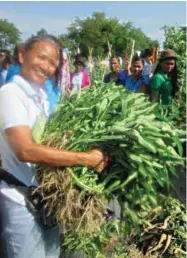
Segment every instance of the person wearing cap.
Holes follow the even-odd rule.
[[[169,105],[171,102],[172,97],[174,97],[177,91],[177,76],[176,59],[176,55],[174,51],[170,49],[168,49],[161,52],[159,60],[150,84],[151,92],[151,100],[154,102],[159,102],[164,105]]]
[[[70,90],[74,90],[72,91],[77,92],[81,89],[87,86],[90,86],[91,84],[91,82],[89,74],[84,71],[85,63],[83,58],[81,57],[77,58],[76,57],[74,64],[75,67],[75,71],[71,73],[70,74]]]

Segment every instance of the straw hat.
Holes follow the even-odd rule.
[[[176,60],[176,55],[174,51],[170,49],[169,49],[162,51],[159,59],[161,61],[162,61],[169,58],[175,58]]]

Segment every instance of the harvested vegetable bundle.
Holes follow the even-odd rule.
[[[157,186],[164,187],[170,187],[169,172],[175,173],[175,167],[183,163],[182,158],[175,151],[174,146],[177,146],[180,152],[182,148],[178,136],[182,137],[186,133],[181,130],[177,130],[171,125],[163,121],[157,121],[154,114],[155,104],[150,103],[147,99],[145,95],[132,93],[122,87],[116,86],[112,83],[106,85],[102,82],[95,81],[95,84],[90,87],[86,87],[82,92],[77,95],[70,95],[69,99],[62,98],[61,102],[56,111],[48,122],[44,133],[42,143],[60,149],[65,148],[69,150],[80,151],[88,151],[93,147],[101,147],[112,159],[112,163],[109,169],[102,174],[101,178],[92,170],[85,167],[63,168],[48,168],[40,166],[37,173],[37,177],[40,184],[39,187],[42,192],[43,197],[50,214],[54,214],[59,224],[66,230],[89,232],[89,233],[97,231],[104,220],[106,213],[106,204],[114,195],[117,196],[122,208],[121,217],[125,214],[127,221],[139,224],[139,219],[136,211],[140,209],[148,212],[156,202]]]

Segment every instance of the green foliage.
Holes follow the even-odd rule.
[[[160,196],[160,207],[151,212],[147,217],[147,221],[150,221],[151,226],[147,227],[142,227],[142,231],[141,235],[137,237],[136,241],[139,248],[144,250],[145,253],[155,254],[155,251],[159,252],[159,258],[172,258],[176,257],[180,258],[184,258],[187,253],[186,250],[186,242],[187,238],[186,233],[186,209],[184,205],[178,200],[171,197]]]
[[[68,250],[77,257],[86,258],[164,258],[184,258],[186,253],[186,210],[184,205],[178,200],[171,197],[166,197],[160,194],[159,201],[160,206],[155,207],[152,211],[143,218],[147,221],[148,226],[142,225],[140,234],[134,227],[132,234],[127,235],[125,232],[125,225],[126,221],[122,222],[116,219],[104,223],[96,234],[91,235],[87,234],[74,233],[68,232],[65,236],[65,241],[63,245],[68,255]],[[81,251],[83,255],[77,255]]]
[[[119,55],[123,55],[125,50],[130,53],[131,44],[131,40],[134,39],[135,41],[135,50],[141,50],[147,47],[158,46],[158,41],[153,41],[143,33],[141,29],[133,27],[131,22],[121,24],[117,18],[107,18],[103,12],[95,12],[92,16],[85,19],[81,19],[76,17],[75,21],[68,29],[68,34],[63,36],[71,40],[75,46],[79,46],[84,56],[88,56],[88,46],[94,48],[93,56],[98,57],[102,57],[107,55],[108,51],[107,40],[112,44],[112,52]]]
[[[179,90],[174,99],[172,105],[173,105],[171,114],[176,114],[174,118],[175,123],[180,127],[185,127],[186,115],[186,31],[181,27],[174,27],[166,26],[162,29],[164,29],[166,38],[164,46],[166,48],[173,49],[175,52],[177,56],[177,60],[178,82],[178,86]],[[176,113],[177,107],[178,109],[178,113],[177,115]]]
[[[49,33],[43,28],[40,29],[40,30],[36,32],[36,35],[38,36],[42,35],[40,36],[46,35]]]
[[[8,20],[4,19],[0,19],[0,48],[6,49],[7,48],[11,47],[16,44],[19,43],[20,39],[21,32],[18,29],[14,24],[9,22]]]
[[[71,50],[73,50],[74,46],[74,44],[72,40],[70,39],[69,39],[68,35],[66,35],[61,34],[58,38],[61,43],[61,44],[63,48],[67,48]]]
[[[97,203],[106,203],[116,196],[121,206],[121,220],[125,219],[124,233],[129,234],[133,228],[137,228],[143,224],[149,224],[143,217],[152,210],[151,209],[157,205],[158,189],[169,189],[171,185],[170,178],[170,173],[176,174],[175,167],[183,164],[183,160],[176,150],[181,148],[180,137],[186,134],[183,130],[176,129],[173,125],[168,122],[157,120],[154,111],[157,104],[150,103],[144,94],[138,94],[130,92],[122,86],[116,86],[112,83],[106,84],[100,81],[95,81],[91,87],[86,87],[77,95],[71,93],[68,99],[62,98],[60,104],[47,124],[43,138],[43,143],[59,149],[63,148],[76,151],[89,151],[91,147],[100,147],[111,157],[112,163],[108,169],[98,177],[94,170],[84,167],[64,168],[58,172],[51,168],[41,167],[38,171],[43,182],[40,186],[44,193],[48,191],[44,198],[49,204],[51,210],[53,211],[58,208],[58,214],[63,214],[58,223],[65,223],[67,216],[64,212],[64,204],[60,194],[64,178],[63,172],[65,169],[71,177],[70,181],[73,187],[80,189],[80,195],[75,194],[83,199],[81,200],[83,213],[77,219],[76,214],[68,213],[72,220],[64,226],[70,225],[68,233],[73,234],[78,232],[81,234],[91,229],[95,232],[99,229],[100,225],[99,220],[94,225],[94,218],[89,224],[92,214],[98,210]],[[92,212],[87,216],[89,210],[83,207],[85,196],[89,196],[90,200],[97,196],[96,202],[92,208]],[[69,210],[72,205],[77,205],[76,200],[74,198],[72,202],[64,203]],[[71,132],[71,137],[66,137],[66,132]],[[74,222],[78,223],[77,227]],[[86,216],[88,220],[84,220]],[[54,180],[53,184],[54,177],[58,178]],[[98,219],[98,213],[96,219]]]

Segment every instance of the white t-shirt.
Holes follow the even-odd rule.
[[[144,66],[143,75],[150,76],[151,74],[152,65],[149,63],[144,59]]]
[[[82,83],[83,73],[81,72],[79,73],[74,73],[72,81],[72,89],[74,92],[78,92],[81,88]]]
[[[0,151],[2,162],[2,167],[21,181],[28,186],[36,185],[36,181],[34,180],[35,168],[35,164],[20,162],[10,147],[7,141],[6,135],[4,134],[4,130],[11,127],[19,126],[24,125],[28,126],[32,129],[33,139],[37,141],[41,135],[46,121],[49,113],[48,112],[49,103],[48,102],[47,97],[41,85],[32,84],[28,82],[20,76],[15,76],[12,82],[7,84],[0,89]],[[38,126],[38,122],[39,122],[41,126]],[[40,132],[38,132],[38,128],[40,128]]]

